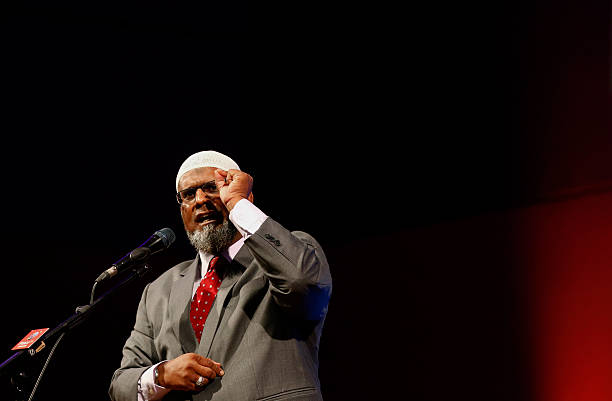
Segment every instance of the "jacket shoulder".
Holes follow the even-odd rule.
[[[173,282],[184,276],[184,275],[192,264],[197,260],[192,259],[185,261],[179,263],[167,270],[149,284],[149,290],[170,289]]]

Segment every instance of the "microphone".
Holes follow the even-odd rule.
[[[142,244],[138,247],[117,261],[109,268],[102,273],[95,281],[97,283],[114,276],[122,271],[144,262],[152,255],[168,248],[175,240],[176,236],[172,229],[168,228],[164,228],[157,231]]]

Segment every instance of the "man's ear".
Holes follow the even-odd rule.
[[[253,201],[253,192],[251,192],[247,198],[251,203],[255,203]]]

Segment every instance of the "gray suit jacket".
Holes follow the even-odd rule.
[[[322,399],[318,377],[318,346],[332,286],[331,276],[326,258],[318,243],[308,234],[301,232],[290,232],[269,217],[255,234],[248,238],[230,265],[222,273],[222,282],[213,306],[206,320],[201,340],[198,344],[189,320],[189,310],[193,285],[200,268],[199,258],[178,264],[164,273],[144,289],[138,309],[134,328],[124,347],[120,368],[114,373],[109,392],[114,401],[137,401],[137,383],[142,373],[155,363],[175,358],[185,353],[195,352],[221,363],[226,375],[215,380],[198,393],[171,391],[163,400],[201,400],[230,401],[279,400],[309,401]]]

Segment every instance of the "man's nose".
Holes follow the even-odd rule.
[[[205,203],[210,200],[209,196],[202,188],[198,188],[196,191],[195,198],[196,203],[201,204]]]

